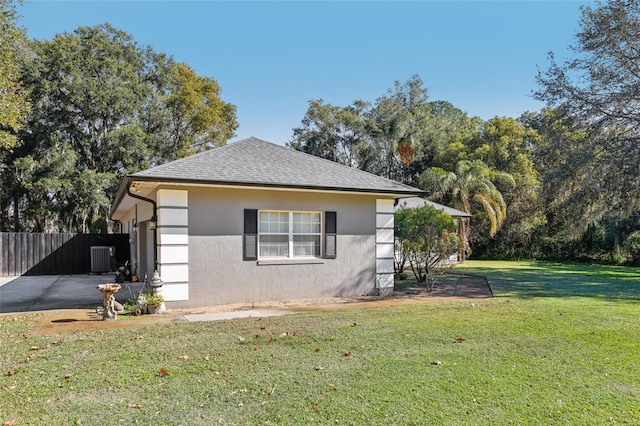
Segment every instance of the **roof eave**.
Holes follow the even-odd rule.
[[[182,179],[163,177],[142,176],[136,175],[128,175],[123,180],[117,192],[109,214],[112,219],[120,204],[127,194],[126,193],[127,187],[134,182],[145,182],[163,184],[197,185],[210,186],[217,186],[273,189],[304,190],[323,192],[338,192],[368,194],[372,195],[377,194],[388,196],[394,198],[405,198],[417,196],[425,196],[426,192],[408,187],[405,189],[359,188],[337,187],[313,185],[301,185],[255,182],[218,181],[191,179]]]
[[[111,207],[109,214],[109,218],[113,221],[113,216],[122,200],[126,194],[126,190],[128,185],[133,181],[131,176],[126,176],[122,181],[117,192]]]
[[[143,182],[153,182],[169,184],[179,184],[208,185],[238,187],[249,187],[273,189],[278,188],[296,190],[307,190],[357,193],[386,194],[396,196],[400,198],[415,196],[423,196],[427,194],[423,191],[408,187],[404,189],[368,188],[344,187],[340,187],[316,185],[304,185],[263,182],[225,181],[175,178],[150,176],[129,175],[128,178],[130,182],[136,181]]]

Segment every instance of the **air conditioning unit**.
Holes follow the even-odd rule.
[[[94,273],[108,272],[112,270],[112,262],[115,258],[115,247],[111,246],[91,246],[91,272]]]

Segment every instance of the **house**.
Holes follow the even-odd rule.
[[[111,218],[122,223],[123,232],[130,234],[133,272],[142,278],[157,269],[164,283],[162,291],[169,308],[176,308],[345,295],[386,295],[393,291],[394,232],[393,227],[394,200],[423,195],[421,190],[384,178],[255,138],[249,138],[127,176],[120,186],[111,210]]]
[[[452,216],[456,221],[461,218],[467,218],[471,217],[471,214],[450,207],[428,200],[418,197],[413,197],[409,198],[405,198],[400,200],[396,203],[395,210],[396,211],[402,208],[417,208],[421,207],[425,205],[429,205]]]

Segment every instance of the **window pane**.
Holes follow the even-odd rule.
[[[293,235],[293,256],[320,256],[320,235]]]
[[[282,212],[261,211],[259,214],[259,233],[288,233],[289,223],[288,212]]]
[[[320,213],[293,213],[293,233],[320,233],[321,228],[320,225]]]
[[[263,211],[259,212],[259,231],[260,233],[264,232],[268,232],[269,228],[269,212],[261,212]]]
[[[260,235],[259,240],[259,255],[262,257],[288,257],[288,235]]]

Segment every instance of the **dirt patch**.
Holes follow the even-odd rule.
[[[167,314],[151,315],[144,315],[137,317],[120,315],[116,321],[101,321],[101,317],[94,311],[84,310],[70,310],[42,311],[42,319],[30,330],[30,334],[44,335],[113,329],[129,327],[137,327],[163,323],[181,322],[186,321],[185,315],[225,312],[233,312],[257,309],[293,312],[315,312],[413,304],[435,303],[456,300],[464,300],[494,297],[485,277],[462,275],[436,286],[432,292],[428,293],[424,286],[405,287],[400,291],[394,292],[393,296],[382,298],[374,296],[331,297],[248,304],[236,304],[185,309],[172,309]]]

